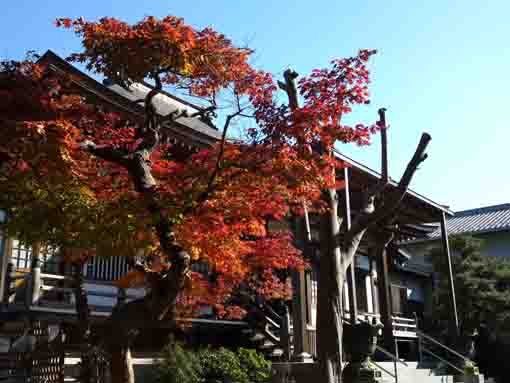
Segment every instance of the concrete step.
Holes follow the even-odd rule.
[[[270,357],[274,358],[278,358],[282,357],[284,353],[282,349],[275,349],[270,353]]]
[[[253,334],[250,338],[251,341],[255,342],[260,341],[266,339],[266,336],[263,334],[259,332]]]
[[[408,383],[454,383],[454,377],[449,375],[435,375],[432,369],[425,368],[421,368],[417,362],[406,362],[407,366],[397,363],[397,368],[398,382]],[[395,373],[393,362],[377,362],[377,364],[392,374]],[[393,377],[383,370],[381,370],[383,381],[385,383],[395,383],[395,378]]]
[[[277,346],[274,343],[269,340],[266,339],[259,347],[261,349],[265,349],[265,350],[269,349],[273,349]]]

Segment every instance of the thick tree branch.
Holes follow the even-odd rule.
[[[289,100],[289,106],[292,111],[296,110],[298,107],[297,87],[295,81],[299,74],[291,69],[287,69],[284,73],[285,82],[278,81],[279,88],[286,92]]]
[[[160,119],[161,123],[169,121],[173,122],[181,118],[192,118],[199,117],[208,118],[216,116],[215,112],[216,108],[214,105],[209,107],[190,114],[187,109],[177,109],[164,116],[161,116]]]
[[[426,160],[428,156],[425,152],[428,145],[432,137],[427,133],[423,133],[417,148],[402,177],[399,183],[398,187],[402,194],[403,192],[404,194],[407,190],[414,174],[418,168],[421,163]],[[401,196],[403,199],[403,194]]]
[[[152,165],[149,157],[159,144],[160,138],[161,121],[153,103],[153,98],[163,89],[158,72],[154,76],[156,87],[145,96],[145,118],[143,126],[138,133],[138,137],[143,139],[133,152],[126,152],[113,147],[100,147],[89,141],[83,143],[82,147],[91,153],[105,160],[118,164],[126,169],[134,182],[135,189],[142,194],[147,204],[147,208],[155,218],[153,223],[159,240],[161,249],[171,264],[170,269],[165,273],[146,273],[151,290],[145,297],[125,304],[114,311],[108,321],[107,332],[104,342],[110,346],[120,342],[129,348],[129,341],[137,332],[132,323],[123,323],[125,316],[147,320],[160,320],[168,315],[175,307],[177,296],[182,291],[185,281],[188,276],[191,258],[187,253],[176,241],[172,232],[172,224],[163,213],[158,198],[156,188],[156,182],[152,174]]]
[[[85,150],[96,156],[109,162],[112,162],[122,166],[127,166],[126,156],[126,152],[110,146],[100,146],[89,140],[86,140],[80,143],[80,147]]]
[[[429,134],[423,133],[414,155],[409,162],[403,175],[397,187],[397,194],[391,196],[386,193],[383,197],[382,202],[375,209],[375,195],[368,195],[366,201],[365,206],[353,223],[350,230],[348,230],[343,239],[338,238],[346,255],[345,263],[345,267],[351,264],[360,240],[360,234],[365,232],[370,226],[388,220],[395,215],[397,209],[406,194],[411,181],[420,164],[427,158],[425,151],[431,139]]]

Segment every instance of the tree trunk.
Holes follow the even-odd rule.
[[[345,278],[343,270],[340,247],[335,243],[339,243],[335,239],[339,233],[338,206],[336,190],[329,190],[327,196],[330,212],[322,217],[321,224],[321,253],[319,269],[318,298],[317,339],[317,346],[321,379],[321,383],[340,383],[342,367],[342,341],[343,331],[342,314],[343,310],[342,303],[342,297]]]
[[[112,348],[110,352],[111,359],[110,362],[111,379],[111,383],[135,383],[135,379],[131,353],[129,346],[123,345],[119,345]]]
[[[72,265],[73,280],[74,286],[74,293],[76,305],[78,333],[81,340],[80,350],[81,358],[80,378],[83,383],[94,383],[91,377],[93,367],[94,369],[93,363],[90,357],[91,341],[90,337],[91,333],[90,322],[90,312],[88,304],[88,300],[86,292],[84,288],[84,284],[82,272],[82,263],[78,262],[74,262]]]

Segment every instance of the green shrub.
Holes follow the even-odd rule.
[[[199,352],[199,357],[202,367],[203,375],[206,382],[215,383],[231,382],[240,383],[250,383],[248,374],[242,367],[239,359],[235,352],[233,352],[223,347],[216,350],[204,349]]]
[[[264,356],[253,349],[239,348],[237,352],[240,362],[242,369],[247,372],[249,377],[249,381],[253,383],[258,383],[267,382],[271,375],[271,362],[266,360]]]
[[[199,359],[193,351],[185,349],[178,343],[175,344],[170,344],[163,349],[162,358],[157,367],[158,377],[158,381],[162,383],[203,383],[201,364]]]
[[[159,382],[164,383],[261,383],[269,381],[271,364],[263,356],[254,350],[241,348],[234,352],[223,347],[218,349],[204,348],[197,351],[187,350],[178,344],[166,346],[158,367]]]

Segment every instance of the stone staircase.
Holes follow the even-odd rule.
[[[398,383],[452,383],[460,381],[456,379],[451,375],[437,375],[433,368],[430,365],[426,366],[421,365],[417,362],[406,362],[407,366],[401,364],[397,364]],[[396,383],[396,379],[393,377],[394,373],[394,362],[377,362],[377,365],[380,369],[382,373],[382,383]]]
[[[282,317],[269,307],[267,305],[259,310],[256,323],[248,328],[241,331],[248,337],[255,348],[271,360],[276,361],[281,361],[285,353],[285,339],[282,339],[281,333]]]

